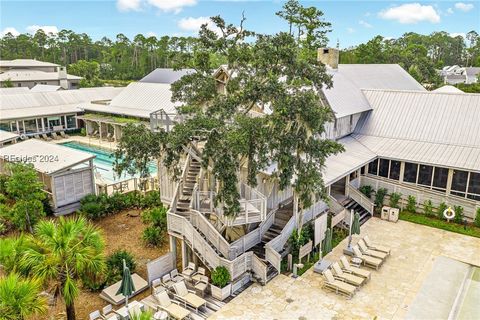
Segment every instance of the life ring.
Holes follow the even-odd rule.
[[[455,216],[455,211],[450,207],[449,207],[443,211],[443,216],[448,220],[450,220],[454,218]]]

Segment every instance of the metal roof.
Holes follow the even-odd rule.
[[[0,67],[57,67],[61,65],[53,63],[40,61],[33,59],[15,59],[13,60],[0,60]]]
[[[463,93],[465,92],[453,86],[449,85],[445,85],[443,86],[432,91],[432,92],[443,93]]]
[[[172,93],[170,89],[170,84],[138,82],[134,82],[129,84],[123,91],[114,98],[112,100],[109,105],[101,105],[92,103],[81,105],[84,110],[123,115],[144,118],[149,118],[150,113],[163,109],[168,115],[176,115],[176,107],[180,105],[179,103],[174,103],[171,101]]]
[[[9,80],[14,81],[32,81],[53,80],[60,80],[60,76],[58,72],[47,72],[38,70],[26,69],[11,69],[0,73],[0,81],[5,81]],[[83,78],[73,75],[67,74],[67,80],[80,80]]]
[[[34,139],[30,139],[3,147],[0,151],[0,157],[9,162],[21,162],[32,163],[37,171],[47,174],[52,174],[59,171],[70,168],[89,160],[95,157],[95,155],[81,151],[68,148],[63,146]]]
[[[140,82],[153,83],[158,83],[171,84],[179,79],[183,76],[187,74],[193,73],[196,71],[193,69],[184,69],[176,70],[169,68],[157,68],[138,81]]]
[[[2,130],[0,130],[0,143],[2,143],[13,140],[19,137],[19,135],[14,133]]]
[[[62,87],[58,85],[49,85],[41,84],[37,84],[29,90],[32,92],[48,92],[57,91],[62,89]]]
[[[1,95],[14,94],[25,93],[29,93],[30,91],[31,90],[27,87],[0,87],[0,93]]]
[[[361,143],[381,157],[439,165],[456,168],[463,168],[480,172],[480,94],[426,92],[383,90],[362,90],[374,110],[361,117],[354,132],[354,137]]]
[[[329,89],[324,88],[323,91],[329,103],[337,118],[343,117],[352,114],[363,112],[371,109],[371,107],[363,95],[360,89],[388,89],[426,91],[426,89],[397,64],[340,64],[337,69],[329,69],[328,73],[333,76],[333,87]]]

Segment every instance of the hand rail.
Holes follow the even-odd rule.
[[[353,186],[353,185],[349,184],[348,187],[348,192],[349,196],[359,204],[372,215],[373,215],[374,211],[374,203],[362,193]]]
[[[344,208],[333,196],[329,195],[329,208],[336,214],[337,214],[341,213],[344,209]]]
[[[252,266],[253,272],[259,276],[261,280],[264,284],[267,282],[267,270],[268,268],[266,264],[254,253],[253,252],[252,259]]]

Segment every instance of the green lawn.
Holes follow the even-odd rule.
[[[474,226],[470,224],[465,227],[462,225],[457,224],[453,222],[448,222],[445,220],[441,220],[434,217],[428,217],[422,214],[417,213],[413,213],[405,211],[402,211],[398,219],[411,222],[436,228],[448,231],[466,235],[474,237],[480,238],[480,228]]]

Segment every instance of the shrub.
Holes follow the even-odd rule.
[[[389,206],[393,208],[399,208],[399,206],[398,204],[401,198],[402,195],[403,194],[394,192],[395,193],[390,194]]]
[[[81,136],[86,136],[86,129],[85,128],[81,128],[80,133]]]
[[[95,202],[88,202],[81,205],[81,211],[88,219],[95,220],[105,216],[105,213],[104,208],[101,203]]]
[[[121,280],[123,273],[123,259],[125,259],[126,265],[129,269],[131,273],[134,273],[136,269],[136,264],[134,256],[126,250],[122,250],[120,249],[111,254],[107,259],[106,262],[108,270],[108,278],[107,282],[110,284]]]
[[[476,212],[476,216],[474,222],[475,226],[479,227],[480,229],[480,208],[478,208]]]
[[[230,282],[231,278],[230,274],[227,268],[223,266],[218,266],[211,272],[211,276],[212,284],[215,286],[222,288],[224,287]]]
[[[439,205],[439,207],[437,209],[437,217],[440,219],[444,219],[443,213],[448,207],[445,202],[441,202]]]
[[[20,200],[15,203],[10,211],[10,220],[15,227],[23,231],[28,230],[29,226],[33,226],[42,219],[45,215],[42,202],[39,200]],[[28,220],[27,217],[27,211],[28,213]]]
[[[5,195],[1,193],[0,194],[0,204],[3,204],[7,202],[7,198],[6,195]]]
[[[142,197],[142,198],[140,202],[141,207],[144,208],[150,208],[155,207],[163,205],[162,204],[159,191],[152,191],[147,193]]]
[[[371,194],[372,194],[374,190],[372,186],[370,185],[364,185],[359,188],[359,191],[363,193],[366,197],[371,198]]]
[[[297,229],[294,229],[288,240],[292,254],[295,259],[298,258],[298,255],[300,247],[307,243],[310,240],[309,235],[309,231],[305,229],[307,228],[302,228],[300,235]]]
[[[411,195],[409,195],[407,200],[407,204],[405,209],[410,212],[415,213],[417,210],[417,206],[416,208],[417,202],[415,196]]]
[[[160,230],[165,231],[167,228],[167,210],[164,206],[160,206],[158,207],[146,210],[142,212],[142,219],[143,223],[147,224],[151,224],[153,226],[160,228]]]
[[[7,192],[7,181],[9,180],[9,176],[7,175],[0,174],[0,193],[5,195],[9,194]]]
[[[160,245],[164,242],[164,238],[162,230],[158,227],[154,226],[147,226],[143,232],[142,238],[146,244],[147,246],[151,246],[155,247]]]
[[[375,200],[374,202],[376,207],[380,209],[383,205],[384,201],[384,199],[388,191],[387,189],[383,188],[379,188],[376,192],[375,196]]]
[[[5,223],[1,220],[0,221],[0,235],[1,235],[5,234],[8,230],[8,229]]]
[[[431,200],[425,200],[423,206],[424,206],[423,210],[425,215],[430,216],[434,215],[433,210],[433,204]]]
[[[464,218],[463,214],[464,208],[461,206],[457,206],[457,205],[453,207],[453,209],[455,212],[455,216],[453,220],[456,223],[462,224],[463,222],[463,218]]]

